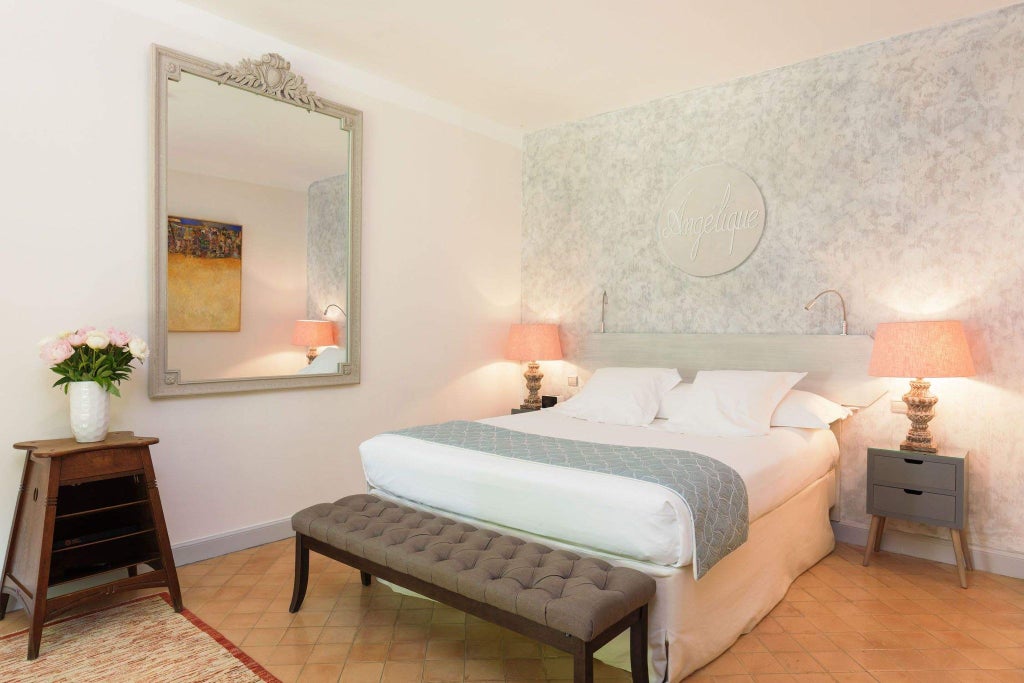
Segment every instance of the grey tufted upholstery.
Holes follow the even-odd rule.
[[[370,495],[354,495],[329,504],[318,504],[294,514],[292,521],[294,531],[363,558],[589,642],[631,612],[648,603],[655,591],[655,581],[641,572],[545,546],[395,504]]]

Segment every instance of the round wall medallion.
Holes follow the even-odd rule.
[[[763,232],[765,221],[765,210],[763,196],[754,181],[741,171],[724,164],[716,164],[698,169],[687,175],[670,190],[660,209],[657,226],[658,240],[665,255],[671,263],[690,275],[711,276],[727,272],[741,265],[756,248]]]

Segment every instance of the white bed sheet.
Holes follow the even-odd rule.
[[[687,507],[675,493],[656,484],[610,475],[536,463],[416,440],[392,434],[379,434],[359,446],[369,488],[476,520],[496,523],[577,546],[653,564],[682,567],[692,563],[691,524]],[[771,511],[835,468],[839,446],[830,430],[773,428],[767,436],[718,438],[683,435],[660,429],[661,419],[646,428],[585,422],[549,410],[480,420],[484,423],[528,433],[593,442],[690,450],[718,459],[738,472],[747,486],[751,523]]]

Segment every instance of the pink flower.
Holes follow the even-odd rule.
[[[55,365],[61,363],[71,357],[75,351],[67,339],[57,339],[46,344],[41,348],[40,356],[45,362]]]
[[[132,335],[128,331],[118,330],[112,327],[108,329],[107,334],[110,339],[111,344],[118,347],[123,347],[127,345],[132,338]]]
[[[79,347],[84,345],[89,332],[93,331],[95,327],[87,326],[79,329],[75,332],[68,335],[66,339],[73,347]]]

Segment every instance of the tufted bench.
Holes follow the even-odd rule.
[[[353,495],[331,503],[314,505],[295,514],[291,521],[296,534],[295,582],[290,612],[299,611],[308,583],[310,549],[358,569],[364,586],[375,576],[574,655],[574,683],[593,681],[593,652],[630,627],[633,683],[647,683],[647,605],[655,591],[655,580],[640,572],[502,534],[387,501],[371,495]]]

